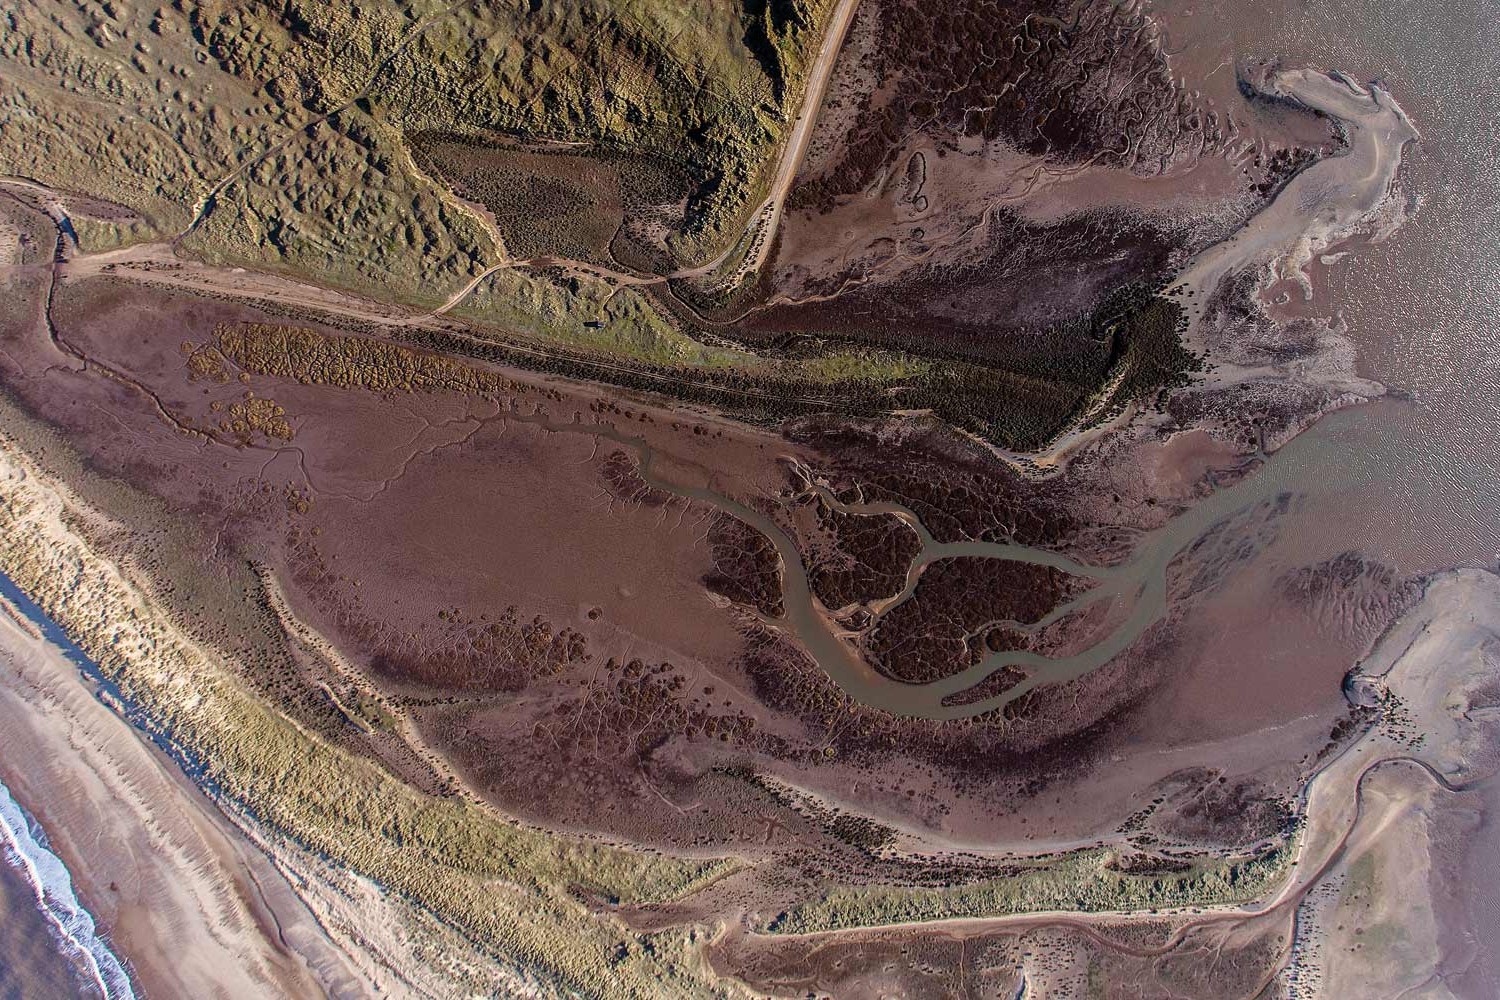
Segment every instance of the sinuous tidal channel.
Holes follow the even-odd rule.
[[[1051,659],[1029,651],[1000,651],[945,679],[917,685],[885,677],[863,660],[854,644],[831,628],[827,612],[813,597],[797,545],[770,517],[715,491],[671,482],[653,473],[653,453],[644,441],[598,425],[556,424],[540,416],[515,416],[555,431],[592,433],[628,447],[640,456],[639,475],[652,488],[709,505],[746,522],[773,542],[782,563],[783,618],[769,624],[787,632],[847,694],[871,708],[905,716],[939,720],[967,718],[1000,708],[1040,685],[1074,680],[1104,665],[1134,644],[1168,609],[1168,569],[1172,561],[1227,518],[1299,490],[1313,470],[1322,490],[1369,481],[1362,454],[1328,453],[1327,436],[1301,436],[1265,460],[1264,466],[1179,514],[1166,525],[1140,539],[1130,560],[1112,567],[1083,565],[1052,551],[1005,543],[936,541],[914,512],[895,503],[845,504],[814,484],[825,502],[848,514],[896,514],[916,531],[922,547],[908,570],[905,589],[880,614],[912,597],[921,570],[934,561],[958,557],[1001,559],[1049,566],[1095,582],[1085,594],[1054,609],[1033,628],[1053,622],[1089,604],[1118,598],[1126,602],[1130,613],[1103,639],[1075,655]],[[1202,303],[1228,273],[1269,260],[1299,241],[1326,242],[1347,233],[1387,198],[1406,143],[1416,135],[1399,106],[1379,87],[1366,89],[1341,76],[1301,70],[1274,74],[1270,92],[1337,119],[1343,127],[1347,148],[1301,172],[1233,238],[1208,249],[1187,267],[1177,283]],[[1006,667],[1020,668],[1027,676],[1000,694],[962,704],[944,704]]]
[[[975,541],[944,543],[935,540],[914,512],[895,503],[843,504],[824,496],[845,513],[896,514],[916,530],[922,546],[909,569],[905,590],[883,613],[910,597],[921,569],[937,560],[958,557],[1003,559],[1053,567],[1097,582],[1086,594],[1055,609],[1044,622],[1060,618],[1086,604],[1119,596],[1130,602],[1130,614],[1104,639],[1071,657],[1049,658],[1026,651],[1001,651],[946,679],[924,684],[905,683],[882,675],[862,659],[853,644],[836,633],[812,592],[797,545],[775,521],[755,509],[711,489],[675,483],[653,472],[654,452],[644,440],[597,424],[555,422],[543,416],[512,413],[508,418],[564,433],[588,433],[628,448],[640,456],[638,472],[647,486],[685,499],[700,502],[744,521],[770,539],[781,559],[784,617],[769,624],[786,632],[847,694],[869,707],[904,716],[936,720],[964,719],[999,708],[1039,685],[1072,680],[1100,667],[1127,649],[1168,611],[1167,571],[1172,561],[1224,520],[1295,491],[1313,469],[1323,485],[1336,488],[1339,482],[1357,483],[1369,474],[1359,456],[1328,454],[1321,440],[1302,435],[1266,459],[1264,466],[1181,513],[1161,528],[1141,537],[1131,559],[1110,567],[1085,565],[1049,550],[1012,544]],[[945,699],[968,690],[1007,666],[1022,668],[1028,677],[999,695],[965,704],[944,704]],[[1329,421],[1344,419],[1338,412]]]

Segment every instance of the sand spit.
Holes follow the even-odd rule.
[[[1341,73],[1301,69],[1273,71],[1262,87],[1267,95],[1325,115],[1338,124],[1347,145],[1342,152],[1317,162],[1293,177],[1276,198],[1232,237],[1204,252],[1179,276],[1174,286],[1185,295],[1190,321],[1187,342],[1193,350],[1210,350],[1211,359],[1222,368],[1233,359],[1202,324],[1208,303],[1225,279],[1247,268],[1265,269],[1268,280],[1293,279],[1310,299],[1312,287],[1302,268],[1340,244],[1363,234],[1374,243],[1391,235],[1405,217],[1395,189],[1405,145],[1420,137],[1405,113],[1388,92],[1375,84],[1365,88]],[[1231,373],[1221,370],[1215,381],[1231,381]]]
[[[1452,996],[1443,980],[1465,965],[1465,945],[1443,938],[1440,917],[1443,899],[1454,892],[1442,873],[1441,843],[1451,837],[1456,801],[1496,773],[1500,731],[1494,699],[1500,668],[1494,649],[1500,637],[1500,575],[1468,569],[1438,575],[1429,582],[1422,601],[1395,625],[1349,679],[1351,700],[1380,708],[1380,723],[1327,767],[1306,792],[1307,829],[1300,845],[1296,874],[1272,903],[1299,899],[1296,934],[1280,989],[1289,998],[1415,995]]]
[[[1346,143],[1345,149],[1296,173],[1276,197],[1227,239],[1201,252],[1172,280],[1170,293],[1184,308],[1187,321],[1183,338],[1188,350],[1206,355],[1213,368],[1196,389],[1214,391],[1252,381],[1304,383],[1337,396],[1297,422],[1300,430],[1322,413],[1385,394],[1383,385],[1353,374],[1353,346],[1339,321],[1317,320],[1316,350],[1292,352],[1295,361],[1274,350],[1268,358],[1261,343],[1248,350],[1242,322],[1223,323],[1212,308],[1223,286],[1245,272],[1256,274],[1259,293],[1284,280],[1297,284],[1305,300],[1313,297],[1313,286],[1304,269],[1315,260],[1330,264],[1345,255],[1329,252],[1361,237],[1374,244],[1391,236],[1406,221],[1407,205],[1399,195],[1398,179],[1405,147],[1420,136],[1396,100],[1379,85],[1362,86],[1338,71],[1275,69],[1259,84],[1263,96],[1313,111],[1335,122]],[[1132,423],[1145,412],[1133,401],[1117,407],[1118,378],[1100,387],[1091,403],[1046,446],[1032,453],[1004,449],[970,434],[974,442],[1032,479],[1059,474],[1074,456]]]

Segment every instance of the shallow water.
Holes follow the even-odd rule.
[[[85,990],[79,981],[73,965],[64,958],[55,941],[49,924],[39,909],[30,884],[14,866],[0,862],[0,1000],[23,1000],[40,997],[56,998],[98,996]]]
[[[1167,611],[1167,568],[1178,555],[1227,518],[1297,490],[1314,478],[1326,486],[1364,482],[1372,473],[1361,455],[1331,455],[1322,439],[1300,436],[1269,458],[1261,469],[1204,500],[1142,539],[1131,559],[1116,567],[1086,567],[1049,550],[1004,543],[976,542],[936,543],[913,512],[893,504],[882,505],[913,523],[924,546],[916,565],[936,559],[963,556],[1002,558],[1052,566],[1100,581],[1095,590],[1064,607],[1064,612],[1091,601],[1121,595],[1132,603],[1129,617],[1101,641],[1076,655],[1051,659],[1023,651],[1003,651],[988,656],[978,664],[941,681],[918,685],[892,680],[876,672],[827,626],[816,607],[795,542],[770,518],[717,491],[678,483],[655,474],[653,450],[641,439],[599,425],[552,421],[545,416],[514,413],[508,419],[539,425],[555,432],[593,434],[634,449],[641,456],[639,475],[653,488],[707,504],[746,522],[772,541],[783,561],[782,598],[787,613],[776,625],[787,629],[830,677],[847,693],[865,705],[900,715],[937,720],[967,718],[1001,707],[1037,685],[1074,679],[1102,666],[1128,648]],[[1032,676],[998,696],[965,704],[944,705],[942,700],[969,688],[1012,663],[1029,669]],[[1347,422],[1347,413],[1336,413],[1327,419],[1335,426]]]
[[[38,923],[71,979],[63,994],[98,997],[104,1000],[133,1000],[134,990],[122,965],[99,934],[93,919],[76,897],[70,873],[48,845],[43,832],[13,799],[7,787],[0,783],[0,857],[9,869],[8,876],[16,895],[23,899],[29,895],[33,909],[24,922]],[[31,956],[32,974],[17,972],[17,976],[57,978],[57,964],[49,962],[40,954],[40,941],[33,931],[20,945],[19,954]],[[44,996],[29,984],[21,995]],[[10,950],[2,950],[6,965],[13,961]]]
[[[1245,572],[1268,579],[1279,571],[1354,549],[1409,575],[1460,564],[1490,565],[1500,556],[1500,315],[1493,295],[1500,292],[1500,170],[1493,156],[1496,74],[1473,71],[1500,62],[1500,24],[1479,3],[1448,10],[1442,19],[1376,2],[1257,6],[1253,12],[1219,0],[1187,16],[1183,4],[1161,4],[1169,24],[1185,27],[1184,60],[1202,71],[1261,60],[1334,69],[1371,84],[1374,105],[1387,105],[1386,90],[1406,109],[1423,140],[1408,151],[1399,190],[1421,200],[1416,216],[1384,244],[1352,243],[1353,253],[1331,269],[1315,265],[1313,312],[1346,321],[1362,372],[1395,390],[1397,398],[1328,417],[1273,457],[1264,469],[1152,534],[1119,572],[1064,565],[1052,554],[1008,545],[924,546],[923,559],[960,555],[994,556],[1050,564],[1099,579],[1101,586],[1077,603],[1118,595],[1132,602],[1127,620],[1099,644],[1072,657],[1051,661],[1028,653],[1002,652],[943,682],[917,686],[888,681],[865,666],[816,614],[793,545],[770,520],[706,490],[683,488],[651,476],[648,453],[644,472],[653,485],[712,504],[746,521],[771,538],[788,569],[784,583],[787,627],[843,689],[869,706],[929,719],[964,717],[996,708],[1038,684],[1077,678],[1122,652],[1165,612],[1165,566],[1223,518],[1285,492],[1298,496],[1297,510]],[[1032,677],[999,697],[962,706],[943,706],[942,700],[1012,663],[1030,669]],[[1288,634],[1259,604],[1250,605],[1247,645],[1275,650]],[[1205,254],[1207,270],[1221,274],[1220,256],[1241,257],[1238,245]],[[1340,87],[1321,96],[1360,113]],[[1378,130],[1410,135],[1398,113]]]
[[[1411,397],[1365,407],[1315,427],[1304,437],[1321,442],[1330,455],[1357,458],[1361,472],[1337,484],[1309,477],[1297,532],[1303,541],[1360,550],[1409,574],[1455,565],[1495,566],[1500,557],[1500,156],[1500,2],[1462,0],[1438,5],[1419,0],[1278,0],[1250,5],[1174,1],[1157,5],[1169,18],[1189,7],[1202,27],[1176,32],[1179,46],[1190,35],[1217,51],[1194,59],[1279,58],[1289,65],[1336,67],[1359,80],[1380,82],[1398,99],[1422,137],[1406,156],[1401,185],[1420,200],[1416,214],[1386,243],[1355,248],[1355,254],[1319,273],[1313,310],[1342,315],[1356,347],[1359,372]],[[1462,912],[1450,914],[1460,929],[1448,986],[1463,998],[1500,996],[1500,897],[1493,878],[1500,855],[1500,789],[1492,783],[1478,793],[1484,818],[1464,839],[1459,876],[1452,888]]]

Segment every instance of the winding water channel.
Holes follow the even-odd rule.
[[[832,504],[853,514],[895,514],[914,528],[921,543],[901,594],[882,611],[882,615],[910,597],[921,569],[937,560],[959,557],[1002,559],[1052,567],[1097,582],[1087,593],[1055,609],[1045,620],[1053,620],[1092,602],[1118,597],[1131,601],[1129,616],[1102,640],[1075,655],[1051,659],[1028,651],[999,651],[949,678],[923,684],[906,683],[882,675],[863,659],[853,641],[841,636],[811,591],[805,566],[795,542],[773,519],[739,501],[708,488],[681,484],[658,475],[653,469],[655,453],[646,441],[602,424],[557,422],[541,414],[512,413],[507,418],[563,433],[586,433],[618,444],[639,454],[639,476],[651,488],[713,507],[749,524],[771,541],[781,559],[784,617],[769,624],[788,633],[847,694],[869,707],[903,716],[940,720],[967,718],[999,708],[1039,685],[1076,679],[1108,662],[1127,649],[1168,611],[1167,570],[1172,561],[1217,525],[1242,512],[1295,491],[1313,473],[1324,486],[1359,482],[1369,474],[1361,455],[1329,454],[1325,438],[1299,437],[1267,459],[1263,467],[1181,513],[1159,529],[1141,537],[1130,560],[1108,567],[1082,564],[1051,550],[1000,542],[937,542],[913,511],[894,503]],[[966,704],[943,704],[946,699],[969,689],[1008,665],[1024,669],[1028,677],[1002,693]],[[1326,418],[1331,421],[1349,419],[1341,412]]]
[[[654,453],[644,440],[601,425],[556,423],[541,415],[512,414],[513,418],[563,432],[595,434],[637,452],[641,479],[655,489],[712,506],[749,524],[772,542],[781,560],[784,617],[769,624],[788,633],[847,694],[869,707],[899,715],[936,720],[964,719],[1000,708],[1040,685],[1071,681],[1099,668],[1128,649],[1168,611],[1167,572],[1171,562],[1225,519],[1316,482],[1325,490],[1370,481],[1369,456],[1331,449],[1337,434],[1302,435],[1266,459],[1262,467],[1179,514],[1164,526],[1140,539],[1130,560],[1111,567],[1084,565],[1050,550],[1005,543],[936,541],[913,511],[894,503],[843,504],[816,484],[809,484],[828,504],[846,513],[896,515],[914,529],[921,544],[900,594],[880,611],[875,620],[912,596],[922,569],[938,560],[962,557],[1002,559],[1051,567],[1095,582],[1085,594],[1060,606],[1031,628],[1050,623],[1091,603],[1119,598],[1128,603],[1128,615],[1102,640],[1074,655],[1052,659],[1029,651],[1002,650],[947,678],[920,685],[884,677],[862,658],[853,638],[841,635],[810,590],[806,569],[793,539],[770,517],[711,489],[678,484],[653,473]],[[1324,246],[1353,232],[1380,209],[1390,192],[1405,144],[1417,135],[1399,106],[1380,87],[1363,88],[1342,75],[1300,70],[1276,72],[1269,81],[1270,93],[1338,119],[1346,139],[1345,149],[1304,169],[1234,237],[1203,252],[1181,273],[1179,288],[1192,290],[1199,306],[1225,276],[1241,268],[1264,263],[1301,245]],[[944,704],[1007,666],[1022,669],[1027,677],[1000,694],[963,704]],[[1327,419],[1331,425],[1350,418],[1338,412]]]

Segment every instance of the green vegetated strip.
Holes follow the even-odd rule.
[[[368,389],[380,392],[405,391],[448,391],[469,394],[512,392],[518,387],[509,380],[443,356],[415,351],[400,345],[364,337],[328,335],[303,327],[251,323],[222,324],[215,329],[215,345],[225,356],[244,369],[265,375],[298,380],[305,383]]]
[[[795,402],[774,393],[779,386],[829,394],[822,398],[808,398],[801,404],[808,413],[826,411],[841,380],[863,379],[872,370],[884,373],[919,372],[921,367],[901,368],[902,359],[865,355],[832,354],[809,363],[809,368],[824,374],[824,380],[794,383],[756,382],[740,373],[640,365],[623,368],[617,359],[584,354],[569,355],[556,348],[543,358],[512,344],[489,342],[465,335],[417,330],[404,336],[411,346],[364,336],[327,334],[305,327],[256,323],[222,324],[215,332],[215,345],[237,365],[260,374],[308,382],[387,391],[448,391],[485,394],[514,392],[516,383],[471,363],[469,359],[561,373],[661,392],[768,415],[794,412]]]
[[[766,927],[769,932],[788,934],[961,918],[976,918],[1049,911],[1106,912],[1233,904],[1260,898],[1288,873],[1292,855],[1290,846],[1279,846],[1256,855],[1233,859],[1200,861],[1180,874],[1132,875],[1107,868],[1111,853],[1105,850],[1083,850],[1002,878],[944,889],[885,887],[832,889],[819,900],[800,905],[779,916]]]
[[[1109,419],[1129,403],[1158,399],[1167,390],[1186,383],[1202,361],[1184,348],[1180,334],[1184,324],[1182,308],[1149,286],[1136,284],[1124,287],[1104,300],[1091,314],[1044,334],[1042,348],[1032,357],[999,357],[993,366],[966,361],[934,365],[928,377],[913,387],[911,408],[927,407],[944,420],[1001,446],[1023,451],[1042,448],[1084,413],[1097,407],[1094,421]]]
[[[991,364],[953,356],[870,348],[843,338],[803,338],[804,345],[792,351],[741,348],[732,340],[710,344],[684,335],[660,320],[626,288],[600,298],[596,313],[576,304],[591,293],[583,285],[548,294],[572,296],[568,306],[541,306],[512,318],[517,325],[528,315],[553,317],[538,333],[563,349],[545,359],[506,347],[523,343],[496,329],[493,344],[440,333],[415,333],[412,340],[436,350],[659,392],[724,408],[746,418],[770,421],[818,413],[870,417],[897,411],[931,411],[936,417],[1003,447],[1026,451],[1041,448],[1098,400],[1098,394],[1120,377],[1100,417],[1184,382],[1201,364],[1180,342],[1182,311],[1177,304],[1141,287],[1124,289],[1089,316],[1043,336],[1051,339],[1032,356],[1001,357]],[[498,304],[479,307],[492,318],[504,314]],[[578,320],[584,314],[597,316],[597,326],[583,327]],[[474,320],[479,315],[455,309],[455,315]]]
[[[820,394],[811,390],[804,364],[831,351],[901,360],[898,365],[866,370],[838,385],[836,394],[823,394],[832,412],[863,416],[894,411],[929,411],[942,420],[997,445],[1020,451],[1041,449],[1084,414],[1093,410],[1097,421],[1113,415],[1130,402],[1158,397],[1163,390],[1185,383],[1202,362],[1183,347],[1180,334],[1185,324],[1181,306],[1161,294],[1166,279],[1123,284],[1088,311],[1036,332],[1002,328],[982,337],[968,330],[969,343],[937,343],[918,332],[895,340],[881,334],[882,349],[875,352],[858,331],[804,332],[784,338],[793,346],[777,347],[774,333],[743,335],[767,361],[780,361],[771,371],[785,400],[780,416],[810,412],[801,399]],[[741,314],[755,301],[753,289],[705,287],[688,281],[674,281],[666,303],[683,326],[706,338],[717,329],[709,322]],[[730,339],[742,334],[727,327]],[[751,381],[765,373],[746,373]]]
[[[628,287],[595,301],[596,326],[580,327],[570,318],[592,292],[590,284],[562,282],[515,312],[514,320],[543,323],[533,339],[508,334],[505,329],[476,329],[475,335],[418,329],[401,334],[408,344],[446,355],[600,381],[718,407],[748,419],[772,422],[792,417],[826,413],[870,417],[898,410],[924,411],[1002,446],[1023,449],[1043,447],[1100,391],[1070,376],[1051,378],[959,361],[854,347],[836,342],[783,359],[749,353],[730,344],[710,345],[689,339],[655,317]],[[348,338],[336,349],[317,331],[262,327],[252,324],[220,330],[235,362],[267,374],[300,379],[321,368],[328,379],[352,365],[368,369],[391,364],[391,377],[363,379],[398,386],[413,356],[395,345],[369,338]],[[1102,322],[1116,340],[1115,361],[1104,372],[1123,371],[1113,407],[1180,382],[1197,363],[1177,339],[1178,306],[1156,297]],[[474,392],[474,370],[461,374],[462,363],[446,367],[448,386],[425,385]],[[492,275],[506,290],[496,301],[527,294],[527,286],[512,287],[509,270]],[[269,329],[281,329],[273,352],[260,351]]]
[[[413,344],[445,353],[671,395],[684,401],[715,406],[746,419],[769,422],[815,414],[873,417],[896,411],[930,411],[939,418],[1003,446],[1022,449],[1043,447],[1090,398],[1088,389],[960,361],[834,344],[828,354],[792,359],[732,353],[732,348],[685,347],[681,353],[700,361],[694,365],[669,364],[659,341],[625,353],[610,349],[633,338],[615,339],[594,352],[588,334],[540,343],[542,355],[525,350],[525,340],[494,331],[493,340],[433,331],[416,331],[403,335]]]
[[[1125,366],[1123,379],[1115,394],[1118,401],[1146,399],[1187,382],[1193,373],[1202,369],[1202,360],[1187,350],[1180,335],[1186,323],[1182,308],[1167,298],[1155,296],[1130,308],[1121,320],[1123,325],[1118,343],[1119,363]]]
[[[729,870],[733,862],[681,860],[607,847],[524,829],[460,801],[425,796],[368,761],[327,744],[248,692],[242,681],[189,646],[153,612],[138,605],[119,579],[78,541],[62,543],[39,528],[41,507],[35,496],[8,489],[0,495],[0,562],[14,581],[43,607],[96,662],[135,709],[135,722],[167,741],[205,787],[333,864],[361,874],[430,911],[480,945],[556,980],[562,987],[594,994],[622,987],[627,994],[649,994],[652,984],[670,982],[686,996],[698,991],[689,972],[677,964],[679,949],[644,950],[628,938],[622,952],[618,929],[591,914],[568,894],[577,885],[629,902],[648,902],[675,897]]]
[[[1183,310],[1152,286],[1132,283],[1107,297],[1088,315],[1001,349],[992,365],[961,361],[939,369],[917,393],[941,418],[994,443],[1018,450],[1040,449],[1084,413],[1098,406],[1096,420],[1106,419],[1131,402],[1153,399],[1165,390],[1185,383],[1202,362],[1183,347],[1180,334],[1183,324]],[[1035,344],[1030,356],[1018,354]]]
[[[262,374],[305,381],[382,390],[439,390],[480,393],[504,392],[514,388],[506,379],[456,359],[462,357],[609,381],[634,388],[660,392],[729,409],[746,416],[769,420],[828,411],[873,415],[892,409],[891,381],[905,377],[919,392],[936,393],[932,386],[965,377],[963,369],[948,365],[927,367],[920,361],[890,355],[833,353],[802,363],[823,378],[781,376],[770,366],[756,373],[732,369],[692,369],[642,363],[627,367],[595,361],[581,353],[574,358],[555,353],[541,359],[510,344],[478,342],[471,337],[434,331],[416,331],[407,335],[410,342],[435,354],[367,337],[327,335],[307,328],[258,324],[221,325],[216,334],[218,347],[236,364]],[[1050,388],[1033,381],[981,370],[973,376],[992,374],[1000,387],[993,396],[1028,420],[1046,412],[1041,407],[1027,408],[1022,392],[1046,392]],[[1052,428],[1036,422],[1030,432],[1038,437]],[[972,392],[973,383],[959,387]],[[975,400],[991,398],[980,392]]]

